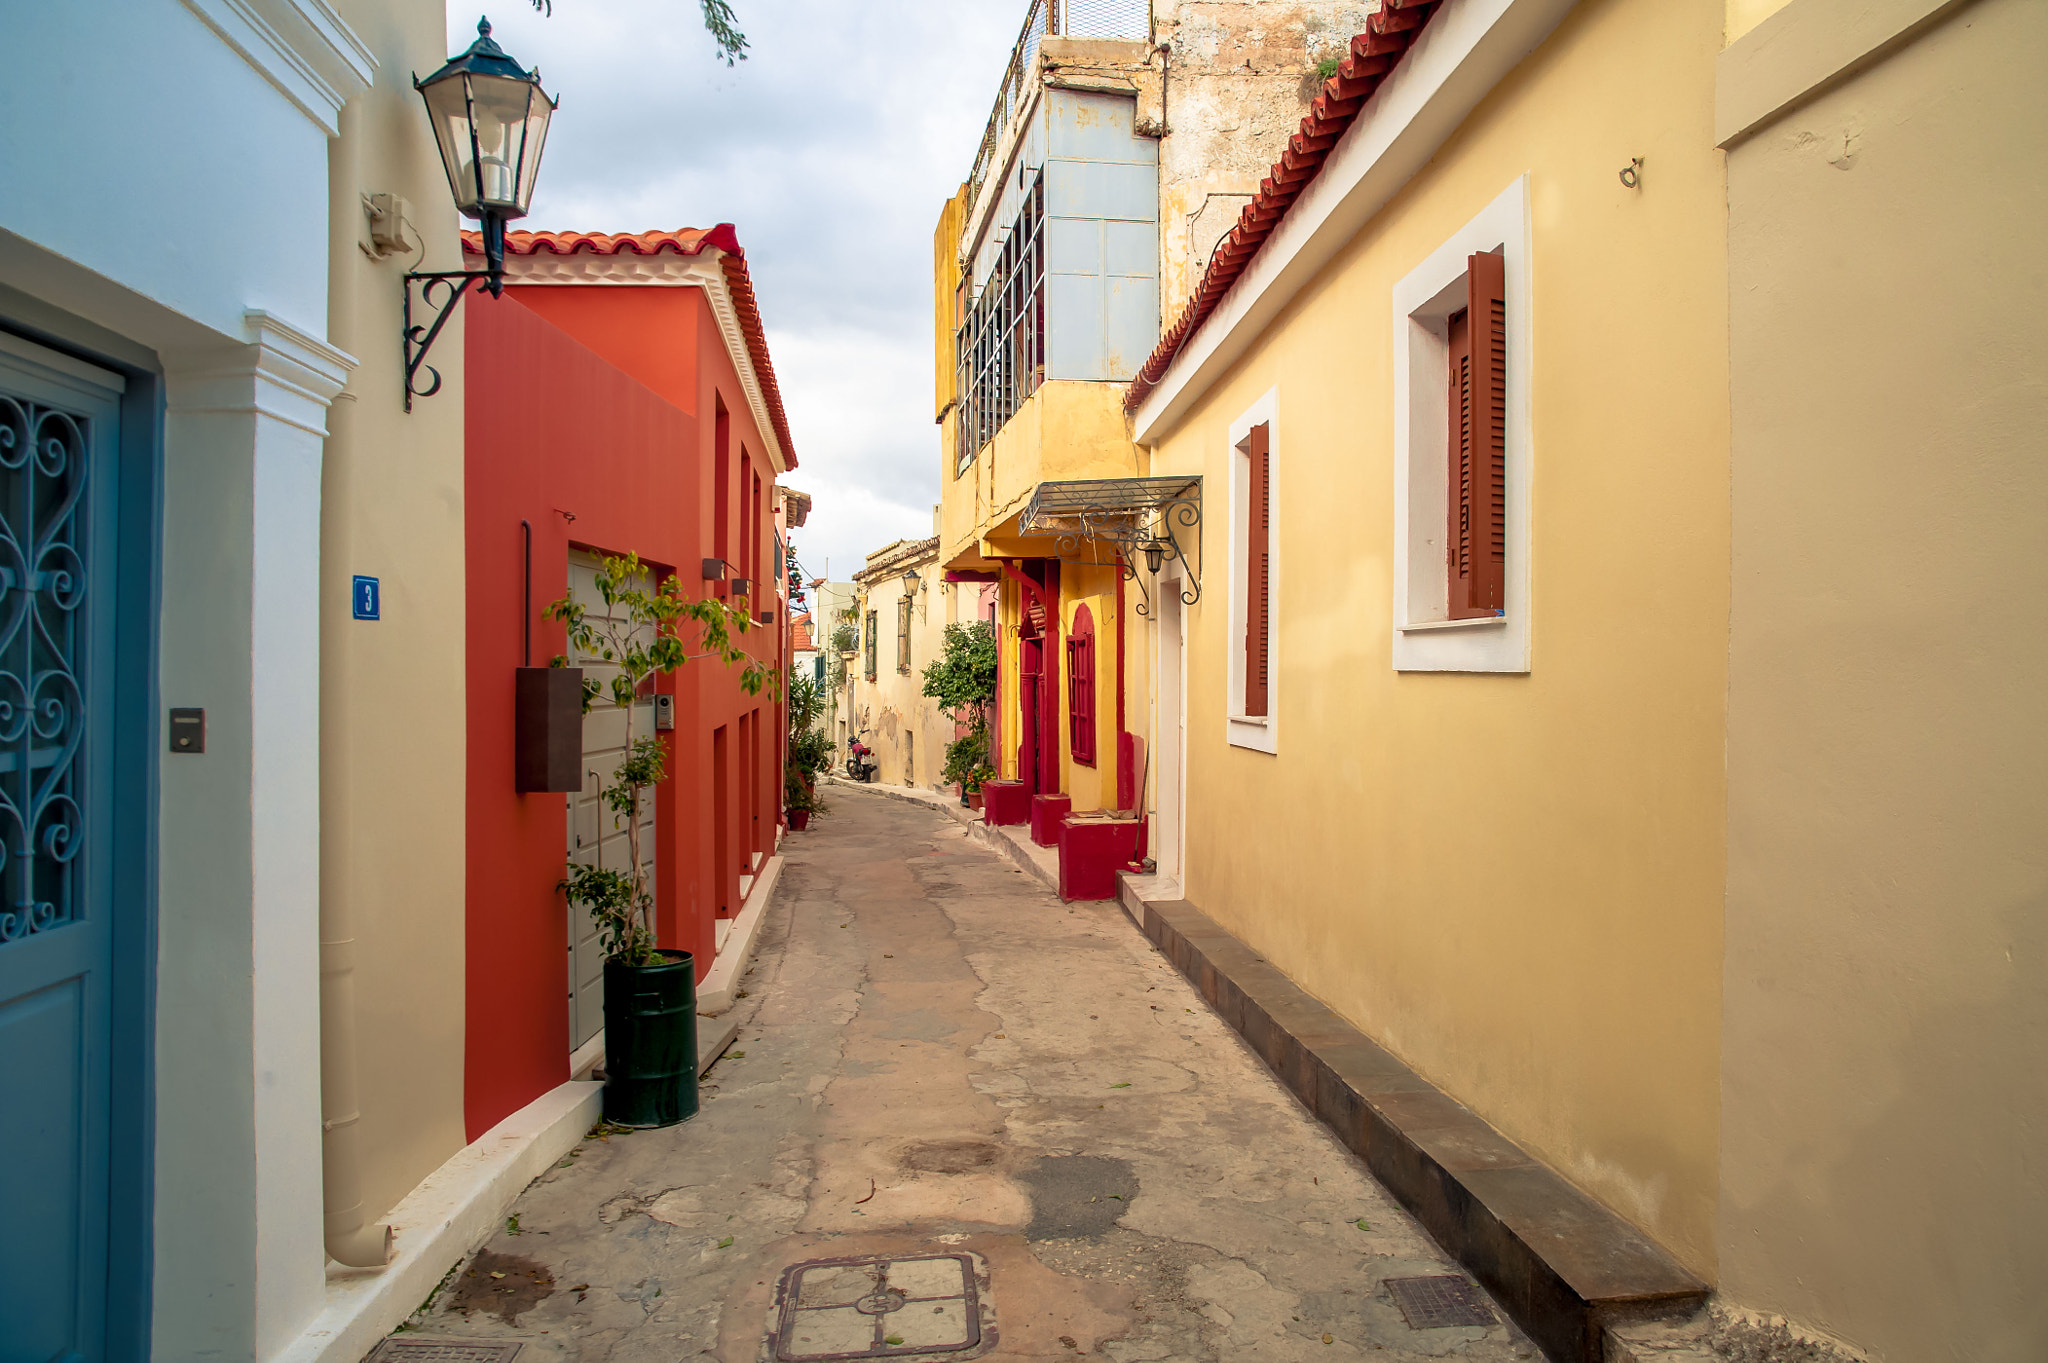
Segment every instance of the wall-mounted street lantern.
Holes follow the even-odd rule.
[[[915,567],[908,567],[904,572],[902,576],[903,589],[906,596],[911,595],[919,591],[922,585],[921,575]]]
[[[441,375],[424,361],[428,351],[474,280],[495,297],[502,294],[505,224],[528,213],[551,115],[557,105],[541,88],[538,71],[526,71],[491,40],[491,25],[483,18],[475,43],[426,79],[413,81],[424,101],[458,211],[480,223],[487,269],[480,271],[415,272],[405,275],[405,408],[410,412],[413,398],[433,395],[441,387]],[[412,324],[412,285],[419,282],[422,302],[435,313],[430,324]],[[422,369],[431,378],[425,387],[415,386]]]

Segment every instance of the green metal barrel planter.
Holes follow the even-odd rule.
[[[602,1101],[604,1119],[625,1127],[666,1127],[696,1116],[699,1107],[694,962],[690,952],[662,950],[662,964],[637,966],[610,959],[604,965],[605,1065],[607,1079]]]

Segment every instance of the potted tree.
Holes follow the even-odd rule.
[[[817,777],[831,765],[831,743],[818,725],[826,706],[826,692],[809,678],[793,672],[789,685],[785,821],[790,829],[800,831],[806,829],[812,813],[823,812],[825,805],[816,792]]]
[[[571,863],[562,886],[570,900],[594,915],[604,953],[606,1081],[603,1111],[607,1120],[623,1126],[664,1127],[687,1119],[698,1111],[694,963],[692,953],[658,947],[653,904],[641,848],[640,811],[649,789],[666,777],[664,744],[652,733],[635,734],[636,701],[658,676],[676,671],[692,656],[717,658],[740,667],[741,686],[758,695],[773,675],[732,640],[750,628],[748,616],[714,599],[687,599],[673,575],[651,588],[649,567],[631,553],[602,559],[594,583],[606,611],[596,617],[570,595],[547,606],[545,616],[563,623],[572,652],[592,660],[583,682],[586,715],[605,697],[625,715],[627,755],[600,793],[601,804],[626,826],[630,865],[625,869]],[[694,655],[684,639],[686,629],[696,634]],[[612,667],[608,686],[593,673]],[[558,668],[570,664],[566,655],[551,660]]]
[[[997,650],[995,633],[986,620],[948,624],[943,632],[940,656],[923,670],[923,695],[937,701],[968,729],[948,746],[946,767],[941,779],[960,786],[962,802],[978,807],[981,784],[995,775],[989,764],[987,708],[996,696]]]

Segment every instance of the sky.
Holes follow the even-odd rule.
[[[928,537],[939,490],[938,428],[933,424],[931,235],[942,207],[971,169],[1027,0],[732,0],[750,44],[747,59],[728,69],[703,28],[697,0],[553,0],[552,15],[534,13],[526,0],[496,0],[489,11],[494,39],[559,97],[530,213],[516,228],[621,232],[735,223],[758,297],[799,466],[784,482],[814,497],[812,513],[792,538],[808,575],[845,579],[869,553],[899,538]],[[474,41],[476,12],[450,6],[450,53]]]

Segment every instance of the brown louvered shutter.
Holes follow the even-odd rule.
[[[1449,321],[1448,616],[1454,619],[1488,617],[1500,614],[1504,604],[1506,541],[1505,504],[1505,325],[1504,260],[1500,253],[1480,253],[1468,259],[1468,308],[1453,314]]]
[[[1270,457],[1268,424],[1260,423],[1249,432],[1249,498],[1244,708],[1245,716],[1267,716],[1269,700],[1270,574]]]

